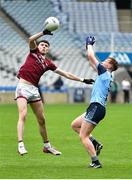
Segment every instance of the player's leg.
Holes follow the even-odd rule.
[[[101,166],[101,165],[96,154],[96,152],[93,144],[89,138],[91,133],[95,127],[95,125],[85,121],[86,120],[83,120],[82,125],[80,131],[80,138],[82,143],[85,147],[87,151],[90,155],[92,162],[90,165],[92,167],[96,168],[100,168]]]
[[[85,113],[79,116],[74,120],[72,121],[71,126],[73,130],[79,134],[80,133],[81,125],[82,124]],[[91,140],[93,144],[96,151],[97,155],[99,155],[101,150],[103,147],[103,145],[99,142],[91,135],[90,135],[89,139]]]
[[[83,114],[79,116],[74,120],[72,121],[71,126],[73,130],[79,134],[80,132],[81,127],[84,115],[85,114]]]
[[[18,141],[18,152],[22,155],[27,153],[27,149],[26,151],[23,141],[24,125],[26,120],[27,110],[27,100],[24,98],[18,98],[17,101],[18,110],[19,114],[19,117],[17,125]]]
[[[40,135],[41,135],[44,142],[47,142],[48,140],[47,132],[45,119],[44,114],[42,101],[38,101],[30,103],[30,105],[35,115],[36,115],[39,126]]]
[[[98,103],[91,103],[93,104],[89,104],[91,105],[89,106],[85,115],[85,120],[91,123],[96,125],[104,118],[106,110],[105,111],[105,107]],[[98,155],[99,155],[101,150],[103,147],[103,145],[98,141],[91,135],[90,134],[90,139],[92,142],[95,148],[97,156]]]
[[[99,155],[103,147],[103,144],[96,140],[95,137],[94,138],[91,134],[89,138],[91,140],[93,144],[96,151],[96,154]]]
[[[37,122],[38,120],[40,134],[42,138],[44,143],[44,147],[43,151],[47,153],[51,153],[55,155],[59,155],[62,153],[58,151],[50,145],[48,138],[45,119],[43,107],[43,104],[41,100],[39,101],[38,101],[30,103],[32,109],[37,118]]]
[[[98,103],[91,103],[89,107],[87,109],[86,113],[84,117],[84,121],[82,123],[80,131],[80,137],[82,142],[89,153],[91,157],[92,161],[91,167],[92,166],[96,168],[102,167],[101,166],[101,165],[99,161],[93,144],[90,139],[90,135],[93,130],[98,123],[104,118],[105,114],[105,107]]]

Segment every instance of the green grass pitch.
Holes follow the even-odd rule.
[[[42,141],[38,131],[38,127],[37,122],[30,108],[28,110],[28,115],[25,128],[25,133],[24,138],[26,147],[28,151],[28,154],[24,156],[20,156],[17,152],[17,136],[16,127],[18,116],[17,109],[16,105],[0,105],[0,179],[69,179],[125,179],[129,178],[132,179],[132,105],[110,104],[107,105],[107,113],[105,118],[96,128],[92,134],[99,139],[103,143],[104,147],[101,153],[99,158],[103,165],[103,169],[94,169],[88,168],[88,163],[91,161],[80,141],[78,135],[73,132],[70,126],[72,120],[79,115],[84,112],[87,106],[86,104],[71,104],[73,105],[66,104],[60,105],[45,105],[44,110],[45,110],[46,120],[50,142],[62,152],[62,156],[54,156],[50,154],[46,154],[42,152]]]

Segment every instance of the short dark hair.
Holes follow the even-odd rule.
[[[37,46],[42,42],[47,43],[49,47],[50,45],[50,43],[46,40],[39,40],[41,41],[37,41]]]
[[[118,69],[118,62],[112,57],[110,57],[106,58],[110,61],[108,62],[113,65],[113,67],[112,71],[114,71]]]

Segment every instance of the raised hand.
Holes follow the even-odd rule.
[[[53,35],[53,33],[50,33],[52,32],[46,29],[44,29],[43,34],[46,35]]]
[[[95,39],[94,36],[88,36],[86,39],[86,50],[88,45],[93,45],[95,43]]]

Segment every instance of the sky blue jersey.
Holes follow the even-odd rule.
[[[110,86],[112,80],[112,76],[111,72],[110,72],[107,70],[106,69],[104,66],[99,63],[96,64],[96,65],[98,73],[98,75],[95,81],[92,91],[90,103],[97,102],[104,106],[106,106],[107,97],[109,92]]]

